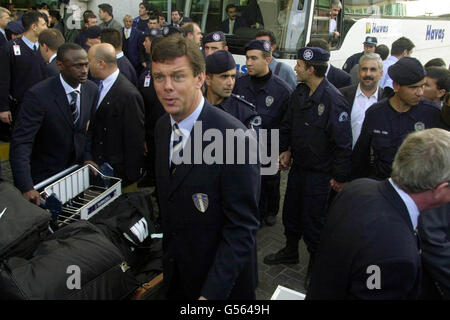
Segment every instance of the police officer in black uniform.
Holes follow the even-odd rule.
[[[351,73],[350,72],[355,65],[359,64],[359,60],[364,54],[373,53],[374,53],[378,42],[376,37],[369,36],[368,35],[363,43],[364,47],[364,49],[362,52],[356,53],[349,57],[344,64],[342,70],[346,71],[347,73]]]
[[[332,186],[335,191],[340,191],[343,184],[348,181],[350,170],[350,163],[352,148],[352,134],[351,130],[349,104],[343,95],[326,79],[325,74],[330,54],[326,50],[316,47],[304,47],[299,50],[297,64],[295,68],[298,80],[303,83],[298,85],[291,97],[288,110],[283,120],[280,131],[280,168],[285,171],[290,165],[292,157],[292,165],[289,174],[283,209],[283,221],[286,239],[286,246],[276,253],[264,257],[264,263],[271,265],[283,263],[298,263],[298,243],[303,234],[309,252],[311,266],[319,241],[320,234],[323,227],[327,201]]]
[[[247,128],[258,129],[261,124],[261,117],[257,114],[255,106],[241,97],[232,93],[236,79],[236,65],[234,60],[232,54],[224,50],[219,50],[206,57],[206,84],[207,82],[206,96],[207,100],[212,104],[229,113],[242,122]]]
[[[407,134],[417,131],[440,126],[440,112],[432,103],[422,99],[426,73],[422,65],[417,59],[410,57],[404,57],[388,68],[388,73],[394,83],[394,96],[384,99],[370,107],[366,112],[360,135],[355,145],[352,156],[352,178],[370,177],[381,181],[391,176],[391,166],[397,151]]]
[[[287,109],[289,98],[292,92],[291,88],[284,80],[277,76],[272,74],[269,68],[271,56],[271,47],[269,42],[265,40],[252,40],[245,46],[246,56],[246,62],[248,73],[236,80],[235,93],[256,106],[256,112],[261,116],[262,122],[261,128],[268,130],[267,136],[269,137],[267,143],[268,156],[270,156],[271,148],[270,138],[272,129],[279,129],[282,120]],[[272,175],[262,175],[261,185],[260,214],[265,223],[270,226],[275,224],[280,202],[280,174],[278,170],[277,173]]]

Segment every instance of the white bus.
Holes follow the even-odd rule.
[[[341,67],[349,56],[363,50],[363,42],[366,36],[376,36],[379,44],[386,44],[390,49],[392,42],[404,35],[412,40],[415,45],[412,56],[416,57],[424,64],[432,58],[442,57],[446,63],[450,65],[450,0],[341,0],[342,8],[337,19],[337,26],[340,37],[332,41],[331,62],[335,67]],[[323,38],[329,40],[330,0],[151,0],[150,3],[167,15],[167,22],[171,19],[170,11],[173,7],[179,9],[187,16],[199,23],[204,34],[220,29],[222,21],[227,18],[225,9],[228,4],[236,4],[239,14],[245,14],[250,2],[256,1],[262,13],[264,29],[268,29],[274,32],[278,43],[277,53],[280,60],[294,67],[297,50],[314,38]],[[253,38],[258,29],[241,28],[236,30],[233,35],[227,35],[227,42],[241,70],[246,72],[243,46]],[[115,18],[121,22],[125,14],[136,15],[139,3],[143,0],[79,0],[87,4],[87,8],[97,13],[99,3],[108,2],[114,7]]]

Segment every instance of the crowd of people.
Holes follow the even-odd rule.
[[[315,38],[299,51],[294,69],[272,57],[278,43],[272,31],[262,29],[263,23],[256,11],[237,20],[234,6],[227,7],[228,18],[219,30],[203,35],[199,24],[175,9],[171,13],[172,23],[168,26],[162,14],[143,1],[139,6],[139,17],[125,15],[122,26],[115,18],[111,4],[99,4],[97,14],[88,10],[83,13],[84,28],[68,38],[59,16],[52,12],[30,10],[14,21],[6,8],[0,8],[0,118],[2,140],[10,140],[10,162],[15,185],[27,200],[39,204],[42,200],[34,185],[75,164],[90,164],[102,171],[109,168],[114,176],[121,178],[124,192],[136,190],[138,186],[155,186],[164,237],[164,281],[167,299],[254,299],[258,280],[255,236],[262,225],[274,226],[280,205],[280,171],[289,170],[282,215],[286,244],[278,251],[263,258],[270,265],[299,263],[299,241],[303,239],[310,255],[306,284],[308,299],[406,299],[450,297],[450,205],[450,73],[443,60],[436,57],[425,65],[411,56],[415,45],[406,36],[395,40],[390,49],[371,36],[365,39],[362,51],[349,57],[341,70],[331,65],[329,42]],[[269,136],[279,133],[279,140],[268,140],[264,148],[278,159],[276,173],[260,175],[266,163],[227,163],[225,154],[216,154],[215,163],[195,163],[195,153],[187,154],[188,162],[177,162],[197,140],[191,137],[198,122],[202,123],[202,133],[213,128],[224,135],[232,128],[246,142],[242,147],[247,159],[253,152],[249,146],[263,130]],[[245,47],[247,74],[238,73],[232,54],[228,50],[225,33],[231,33],[240,24],[260,29]],[[373,265],[381,271],[381,284],[368,285]],[[230,149],[237,155],[239,145]],[[201,151],[208,147],[201,140]],[[226,142],[214,141],[219,146]]]

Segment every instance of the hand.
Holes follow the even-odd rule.
[[[340,37],[340,33],[336,31],[334,31],[333,34],[334,37],[336,38]]]
[[[0,120],[5,123],[10,124],[11,124],[12,120],[12,116],[10,111],[6,111],[4,112],[0,112]]]
[[[40,201],[43,200],[40,195],[36,190],[31,190],[24,193],[23,192],[23,197],[27,200],[34,203],[35,204],[39,206],[40,205]]]
[[[148,149],[147,144],[148,143],[144,142],[144,156],[147,156],[148,154]]]
[[[289,150],[284,152],[279,156],[279,166],[280,170],[285,171],[283,170],[288,170],[291,164],[291,153]]]
[[[346,184],[346,182],[342,183],[340,183],[333,179],[330,180],[330,185],[334,191],[338,192],[342,191],[343,188]]]
[[[198,300],[207,300],[205,297],[201,296],[200,296]]]
[[[89,160],[87,161],[86,162],[85,160],[84,165],[88,165],[89,164],[93,166],[94,168],[95,166],[95,169],[99,170],[99,166],[93,161]],[[99,173],[96,171],[91,169],[91,171],[95,176]]]

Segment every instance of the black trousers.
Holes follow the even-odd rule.
[[[260,209],[260,219],[263,220],[267,216],[276,216],[279,210],[280,196],[280,173],[279,171],[274,175],[261,175],[261,192],[259,205]]]
[[[293,165],[289,173],[283,208],[283,217],[284,232],[287,240],[287,244],[291,246],[298,246],[298,241],[303,237],[309,252],[315,253],[320,239],[320,234],[324,226],[326,213],[328,205],[328,199],[331,187],[329,182],[331,178],[328,174],[318,172],[306,171]]]

